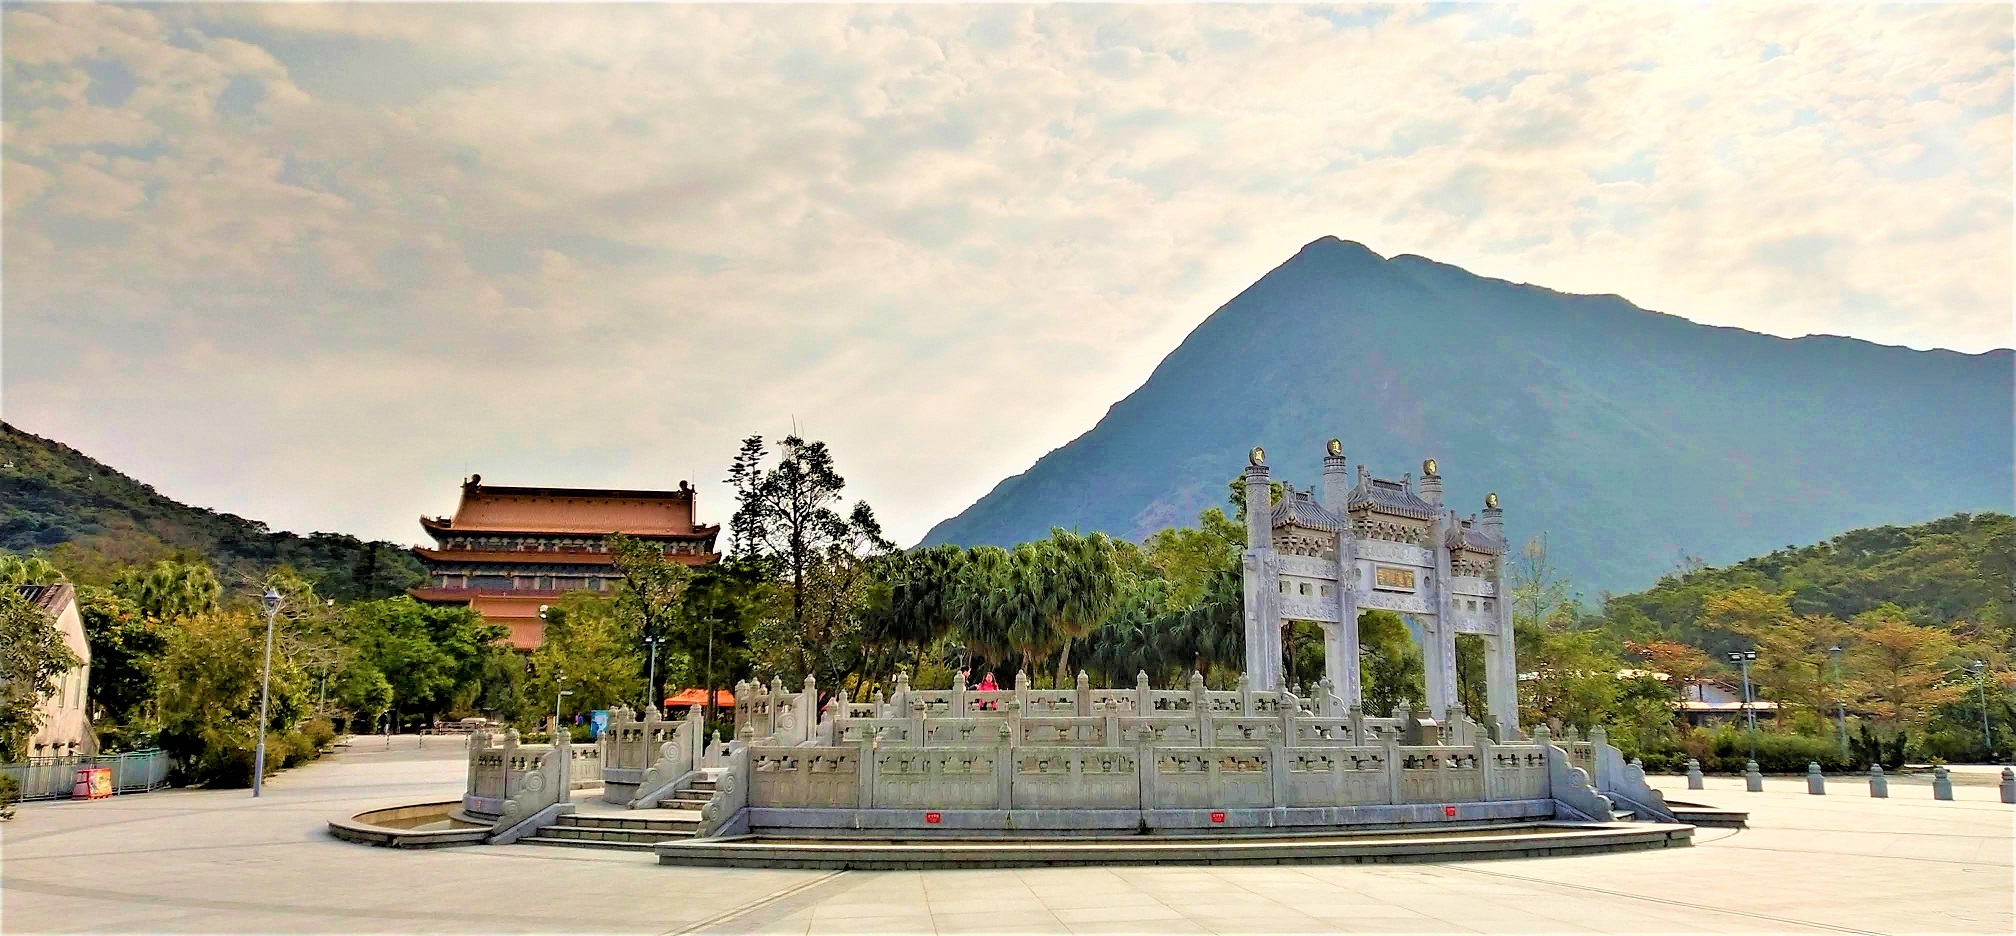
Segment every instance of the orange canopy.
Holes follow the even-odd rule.
[[[666,698],[664,702],[664,708],[706,705],[707,689],[689,688],[681,690]],[[719,689],[714,692],[716,707],[731,707],[735,705],[735,698],[728,689]]]

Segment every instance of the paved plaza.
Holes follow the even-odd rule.
[[[913,872],[839,872],[661,867],[648,854],[518,845],[403,852],[339,842],[328,835],[324,820],[370,807],[457,799],[467,766],[459,738],[362,739],[344,753],[273,779],[256,803],[246,791],[172,791],[86,803],[29,804],[0,829],[0,929],[9,932],[497,932],[698,933],[1096,933],[1485,932],[1724,933],[1777,931],[2010,933],[2016,808],[2000,804],[1987,772],[1960,772],[1954,802],[1936,802],[1925,783],[1896,777],[1888,800],[1871,800],[1860,780],[1838,779],[1824,798],[1807,795],[1803,779],[1770,779],[1763,794],[1745,794],[1738,778],[1709,778],[1707,790],[1688,794],[1677,777],[1657,782],[1673,798],[1751,810],[1751,829],[1698,831],[1693,848],[1580,857],[1386,866],[1135,867]]]

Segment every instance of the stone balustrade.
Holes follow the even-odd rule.
[[[609,801],[647,807],[702,772],[716,781],[716,794],[703,810],[703,835],[790,830],[872,833],[943,823],[970,830],[1090,832],[1215,826],[1328,828],[1447,820],[1608,819],[1612,805],[1625,805],[1646,818],[1671,818],[1658,794],[1602,735],[1551,737],[1540,727],[1531,741],[1498,742],[1457,708],[1444,720],[1402,711],[1383,718],[1340,707],[1323,684],[1309,700],[1294,692],[1210,691],[1194,676],[1187,690],[1153,690],[1142,677],[1132,690],[1092,690],[1082,673],[1075,688],[1036,691],[1019,674],[1014,689],[917,691],[899,677],[893,693],[863,704],[821,699],[813,679],[788,693],[780,681],[736,686],[735,739],[705,741],[697,714],[673,721],[618,708],[599,745],[522,745],[514,733],[472,735],[465,812],[495,821],[501,838],[544,810],[567,810],[568,790],[599,783]]]
[[[493,822],[493,833],[502,834],[522,826],[549,809],[569,803],[571,790],[601,785],[601,753],[595,746],[573,745],[565,732],[557,732],[551,745],[523,745],[515,728],[497,738],[482,730],[471,734],[468,751],[468,779],[462,810],[471,819]]]
[[[889,823],[950,821],[974,828],[1074,830],[1211,823],[1323,826],[1407,822],[1456,816],[1455,807],[1484,820],[1555,817],[1558,785],[1570,786],[1576,814],[1601,813],[1604,799],[1590,780],[1603,772],[1601,738],[1554,748],[1545,741],[1498,743],[1458,708],[1444,721],[1402,711],[1384,719],[1340,707],[1326,683],[1308,700],[1291,691],[1207,690],[1199,676],[1185,690],[1154,690],[1140,676],[1134,689],[1092,690],[1084,673],[1073,688],[1035,691],[1019,673],[1015,688],[982,692],[956,682],[951,690],[914,690],[899,676],[891,693],[863,703],[829,700],[821,710],[815,682],[788,693],[780,682],[736,686],[739,758],[731,769],[756,828],[887,828]]]

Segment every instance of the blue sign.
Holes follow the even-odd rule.
[[[596,710],[592,712],[591,727],[591,737],[598,737],[607,730],[609,720],[609,710]]]

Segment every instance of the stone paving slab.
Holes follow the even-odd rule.
[[[1699,829],[1692,848],[1587,856],[1395,866],[1283,865],[854,872],[662,867],[648,854],[515,845],[408,852],[343,843],[327,835],[326,819],[388,802],[418,802],[458,796],[465,769],[457,739],[429,738],[423,751],[412,738],[371,738],[324,762],[278,776],[255,803],[246,791],[173,791],[84,803],[29,804],[0,829],[0,932],[357,932],[840,933],[1470,933],[2011,932],[2016,809],[1999,803],[1991,784],[1956,784],[1956,802],[1934,802],[1928,785],[1893,783],[1890,800],[1870,800],[1860,778],[1830,778],[1828,796],[1808,796],[1802,778],[1768,778],[1764,793],[1745,794],[1739,778],[1709,778],[1706,791],[1686,791],[1678,777],[1654,781],[1673,798],[1751,811],[1751,829]]]

